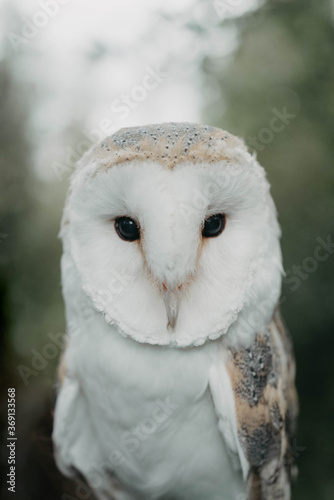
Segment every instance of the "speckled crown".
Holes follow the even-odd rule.
[[[232,155],[232,150],[237,147],[245,149],[243,142],[236,137],[219,128],[190,123],[172,123],[155,124],[138,127],[125,128],[108,137],[91,150],[89,156],[103,163],[108,167],[136,159],[144,161],[148,159],[164,164],[168,168],[172,168],[178,163],[189,161],[193,163],[200,162],[216,162],[222,160],[229,160]]]

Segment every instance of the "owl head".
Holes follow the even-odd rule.
[[[277,218],[264,170],[239,139],[218,128],[188,123],[168,123],[122,129],[87,152],[79,163],[73,175],[63,218],[61,235],[64,241],[65,255],[78,274],[80,288],[98,313],[121,334],[139,342],[178,347],[196,346],[224,335],[231,340],[241,334],[235,327],[240,319],[248,321],[247,316],[262,305],[275,290],[276,296],[281,282],[281,259]],[[262,307],[261,323],[270,320],[275,304],[273,299],[267,307]]]

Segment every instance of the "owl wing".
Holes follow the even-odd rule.
[[[247,483],[249,500],[267,500],[273,498],[280,500],[289,500],[291,479],[295,476],[296,471],[293,463],[292,442],[298,410],[297,396],[294,383],[295,373],[295,366],[291,341],[284,327],[278,310],[277,310],[267,331],[258,333],[249,347],[240,347],[227,350],[222,348],[219,352],[219,361],[212,369],[210,375],[210,387],[219,420],[219,427],[230,451],[232,460],[241,466],[244,478]]]
[[[79,492],[85,498],[90,497],[94,488],[94,498],[104,500],[132,500],[132,496],[128,495],[116,479],[111,473],[106,473],[103,468],[104,463],[99,452],[98,441],[89,418],[90,412],[79,380],[69,375],[66,365],[66,350],[59,361],[56,385],[56,403],[54,417],[53,439],[55,460],[60,471],[66,476],[76,478],[76,493],[80,499]],[[90,486],[89,478],[100,486],[96,487]]]

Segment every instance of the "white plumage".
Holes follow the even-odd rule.
[[[63,240],[62,277],[68,327],[67,345],[61,365],[60,376],[61,385],[56,406],[53,438],[58,466],[68,476],[79,470],[100,499],[174,499],[241,500],[259,490],[259,498],[269,498],[267,489],[274,472],[275,498],[288,499],[290,488],[284,460],[287,451],[286,422],[297,413],[283,388],[293,389],[293,373],[288,345],[273,317],[280,288],[282,267],[276,214],[263,169],[247,151],[240,140],[217,128],[174,123],[122,130],[83,156],[73,177],[65,210],[61,234]],[[225,221],[225,228],[214,237],[205,236],[205,226]],[[135,241],[124,240],[124,231],[138,228]],[[283,425],[278,425],[272,411],[276,404]],[[264,429],[266,438],[257,437]],[[251,362],[245,364],[246,352]],[[275,446],[268,444],[268,434]],[[256,356],[262,359],[254,366]],[[257,375],[253,380],[248,370]]]

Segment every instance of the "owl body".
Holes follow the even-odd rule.
[[[131,339],[125,338],[97,316],[84,334],[80,335],[80,346],[74,344],[68,352],[68,363],[77,367],[60,393],[58,403],[59,412],[63,404],[71,420],[62,439],[66,444],[58,458],[65,473],[70,473],[72,464],[81,469],[103,499],[103,491],[113,492],[114,476],[118,479],[130,498],[235,499],[237,494],[246,493],[240,468],[233,466],[223,438],[217,426],[217,420],[209,389],[209,374],[212,361],[215,356],[215,345],[209,344],[196,348],[175,351],[154,346],[139,346]],[[86,380],[81,392],[79,385],[75,388],[78,380]],[[76,416],[81,403],[83,407],[80,416]],[[74,390],[75,396],[66,397]]]
[[[68,328],[67,343],[60,369],[60,388],[55,411],[54,440],[57,463],[66,475],[80,472],[100,499],[235,499],[258,494],[261,499],[290,499],[289,439],[296,413],[292,349],[277,312],[282,269],[276,213],[263,170],[238,139],[216,128],[173,123],[122,130],[85,155],[74,176],[65,210],[61,234],[63,239],[62,278]]]

